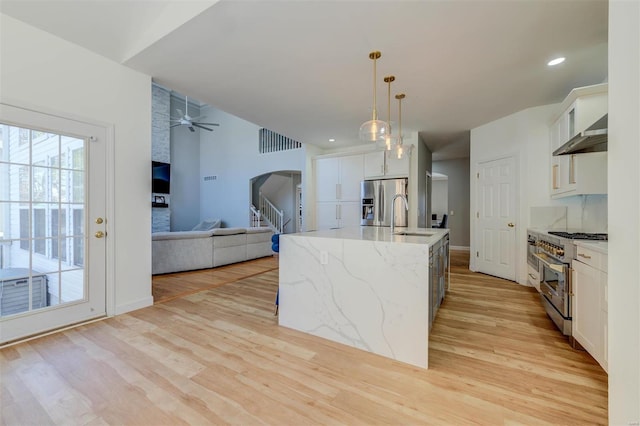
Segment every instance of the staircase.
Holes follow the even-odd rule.
[[[260,191],[259,198],[259,210],[253,205],[250,206],[250,220],[251,226],[268,226],[275,232],[279,234],[284,233],[284,228],[289,221],[285,222],[284,219],[284,211],[280,210],[267,198]]]

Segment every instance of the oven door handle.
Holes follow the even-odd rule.
[[[568,267],[564,264],[551,263],[544,257],[543,257],[539,254],[534,254],[535,257],[539,259],[542,263],[551,269],[557,272],[562,273],[566,273],[566,269],[564,269]]]
[[[544,285],[540,287],[541,293],[551,299],[555,296],[551,291],[550,289],[549,289]]]

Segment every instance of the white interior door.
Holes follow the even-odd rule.
[[[104,215],[106,207],[106,150],[107,128],[0,104],[0,343],[6,342],[106,315],[106,219]]]
[[[516,189],[517,185],[516,162],[514,156],[500,159],[478,163],[477,186],[476,191],[478,203],[476,215],[477,224],[476,229],[476,266],[478,271],[484,273],[515,281],[516,277]]]

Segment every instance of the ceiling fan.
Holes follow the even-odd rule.
[[[179,118],[174,117],[170,117],[170,122],[175,122],[176,124],[171,125],[170,128],[178,126],[183,125],[187,126],[191,132],[195,132],[194,126],[208,131],[213,131],[213,129],[204,126],[219,126],[219,123],[213,123],[199,122],[195,120],[201,119],[206,117],[204,116],[190,117],[188,113],[188,97],[185,96],[185,113],[180,109],[175,109],[181,117]]]

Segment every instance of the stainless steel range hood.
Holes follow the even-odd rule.
[[[606,114],[588,128],[571,139],[553,152],[553,156],[581,153],[596,152],[607,151],[608,131],[608,114]]]

